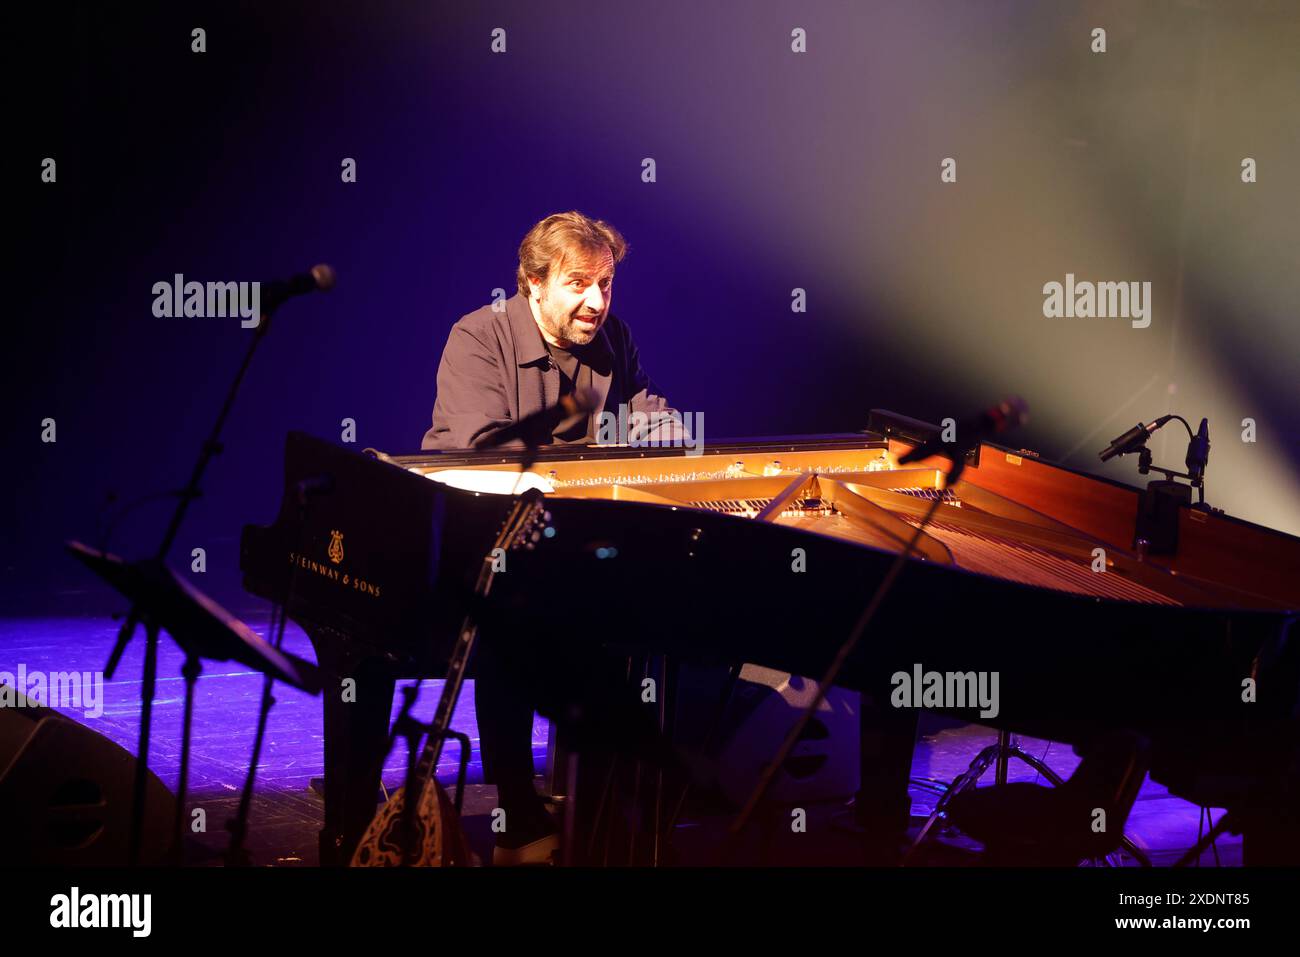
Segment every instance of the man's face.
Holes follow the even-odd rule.
[[[590,343],[607,317],[612,294],[614,267],[611,251],[607,250],[596,254],[568,254],[562,258],[558,268],[552,269],[545,282],[529,281],[535,317],[548,340],[564,349]]]

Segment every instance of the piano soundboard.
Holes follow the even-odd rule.
[[[1205,563],[1185,556],[1149,556],[1133,543],[1138,490],[1036,460],[1035,454],[982,444],[962,477],[951,488],[945,484],[946,462],[937,458],[901,467],[897,458],[912,446],[906,439],[858,435],[711,446],[704,455],[690,456],[679,450],[560,446],[542,450],[522,481],[518,454],[441,453],[384,457],[412,472],[474,491],[516,491],[535,485],[552,497],[648,503],[668,508],[705,510],[752,521],[790,526],[887,551],[901,551],[936,497],[943,502],[914,547],[915,559],[1059,591],[1138,602],[1215,607],[1300,607],[1300,589],[1258,568],[1223,581],[1217,568],[1213,576],[1194,574]],[[1211,512],[1191,512],[1188,552],[1227,533],[1250,541],[1281,562],[1300,562],[1300,541]],[[1219,534],[1205,535],[1206,525]]]

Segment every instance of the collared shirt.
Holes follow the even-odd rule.
[[[461,318],[452,326],[439,366],[431,427],[421,442],[424,449],[468,449],[479,439],[558,403],[561,393],[561,373],[549,353],[525,296],[519,293],[502,303],[485,306]],[[591,369],[591,385],[598,397],[596,409],[618,415],[619,405],[626,405],[628,414],[643,413],[651,420],[675,413],[643,368],[627,325],[610,313],[589,345],[582,347],[582,363]],[[681,429],[680,422],[669,421],[658,427],[660,436]],[[530,437],[538,445],[552,444],[554,435],[542,434]],[[522,439],[506,445],[523,445]]]

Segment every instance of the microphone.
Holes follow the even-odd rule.
[[[954,442],[945,442],[938,435],[922,443],[898,459],[900,466],[938,454],[947,457],[955,462],[962,458],[965,452],[976,447],[983,440],[1016,427],[1027,421],[1027,403],[1018,396],[1012,396],[981,412],[963,420],[956,425]]]
[[[1165,415],[1145,425],[1140,423],[1120,436],[1112,440],[1108,447],[1099,453],[1101,462],[1105,462],[1114,457],[1131,453],[1140,450],[1150,438],[1153,432],[1162,427],[1175,416]]]
[[[536,445],[530,438],[540,431],[549,437],[559,424],[569,418],[594,410],[600,397],[594,388],[583,388],[561,398],[557,405],[528,415],[506,427],[478,439],[472,447],[476,450],[492,449],[515,440],[522,440],[529,446]]]
[[[295,275],[285,280],[278,280],[262,283],[260,294],[261,311],[263,316],[269,316],[281,305],[290,298],[316,291],[328,292],[336,285],[336,274],[331,266],[322,263],[315,266],[309,271]]]
[[[1199,426],[1197,434],[1193,437],[1189,444],[1185,459],[1189,477],[1194,485],[1200,484],[1203,480],[1208,461],[1210,446],[1208,430],[1208,420],[1203,417]]]

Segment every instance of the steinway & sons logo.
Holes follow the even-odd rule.
[[[331,530],[329,543],[326,549],[326,554],[331,564],[326,564],[310,558],[295,551],[288,552],[289,563],[297,568],[318,575],[324,579],[377,598],[381,597],[381,586],[346,572],[340,567],[344,557],[343,539],[345,534],[338,530]]]

